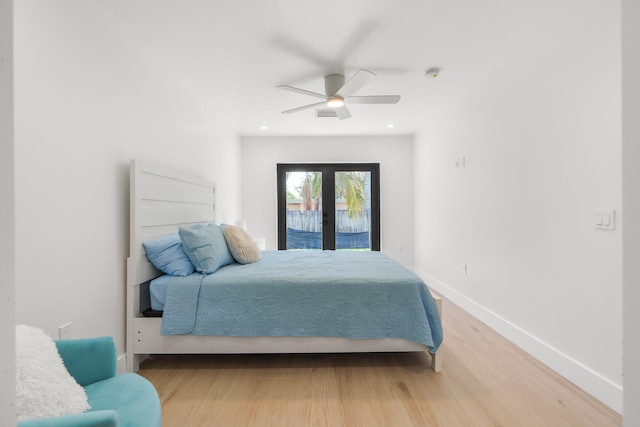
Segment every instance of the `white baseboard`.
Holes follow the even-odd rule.
[[[621,385],[616,384],[533,335],[472,300],[430,275],[417,269],[413,269],[415,273],[423,279],[432,289],[463,309],[487,325],[544,364],[617,412],[622,414],[623,402],[623,390]]]

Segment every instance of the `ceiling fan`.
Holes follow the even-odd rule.
[[[345,76],[341,74],[329,74],[324,77],[325,91],[325,95],[315,92],[286,85],[279,85],[277,88],[307,95],[323,99],[323,101],[287,110],[281,113],[288,114],[316,107],[330,107],[328,108],[336,114],[323,114],[323,116],[330,116],[337,117],[341,120],[350,118],[351,114],[347,108],[345,103],[362,104],[393,104],[398,103],[400,99],[400,95],[351,96],[351,94],[357,91],[375,78],[376,76],[373,72],[362,69],[345,82]]]

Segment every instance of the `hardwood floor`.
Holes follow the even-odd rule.
[[[164,427],[233,426],[350,426],[509,426],[621,426],[620,416],[544,366],[448,301],[443,299],[445,338],[443,345],[443,372],[435,373],[430,368],[430,356],[425,353],[300,355],[201,355],[157,356],[144,362],[139,373],[150,380],[158,390],[162,403]]]

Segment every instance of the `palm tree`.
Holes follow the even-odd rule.
[[[363,212],[365,208],[366,197],[365,192],[365,172],[350,171],[352,172],[336,172],[335,180],[336,190],[336,198],[342,198],[345,200],[347,207],[347,211],[349,218],[352,218]]]
[[[302,184],[299,188],[299,192],[301,197],[304,210],[318,210],[320,205],[319,201],[321,196],[321,174],[317,172],[307,172]],[[311,202],[315,200],[315,204]]]
[[[313,172],[311,180],[311,192],[314,196],[315,200],[315,210],[320,210],[322,197],[322,177],[321,173],[317,172]]]
[[[303,183],[300,191],[301,195],[302,202],[302,206],[304,210],[311,210],[312,206],[311,200],[312,198],[311,188],[311,184],[308,173]]]
[[[363,212],[365,208],[366,199],[365,188],[365,172],[349,171],[347,172],[336,172],[335,181],[336,193],[334,197],[344,199],[346,203],[348,216],[352,218]],[[302,204],[305,210],[320,210],[321,206],[322,192],[322,176],[321,172],[307,172],[299,191],[302,199]]]

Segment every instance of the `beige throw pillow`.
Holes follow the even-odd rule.
[[[241,228],[231,225],[227,225],[224,227],[223,234],[228,247],[234,259],[241,264],[247,264],[257,262],[261,257],[260,250],[253,240],[251,236]]]

